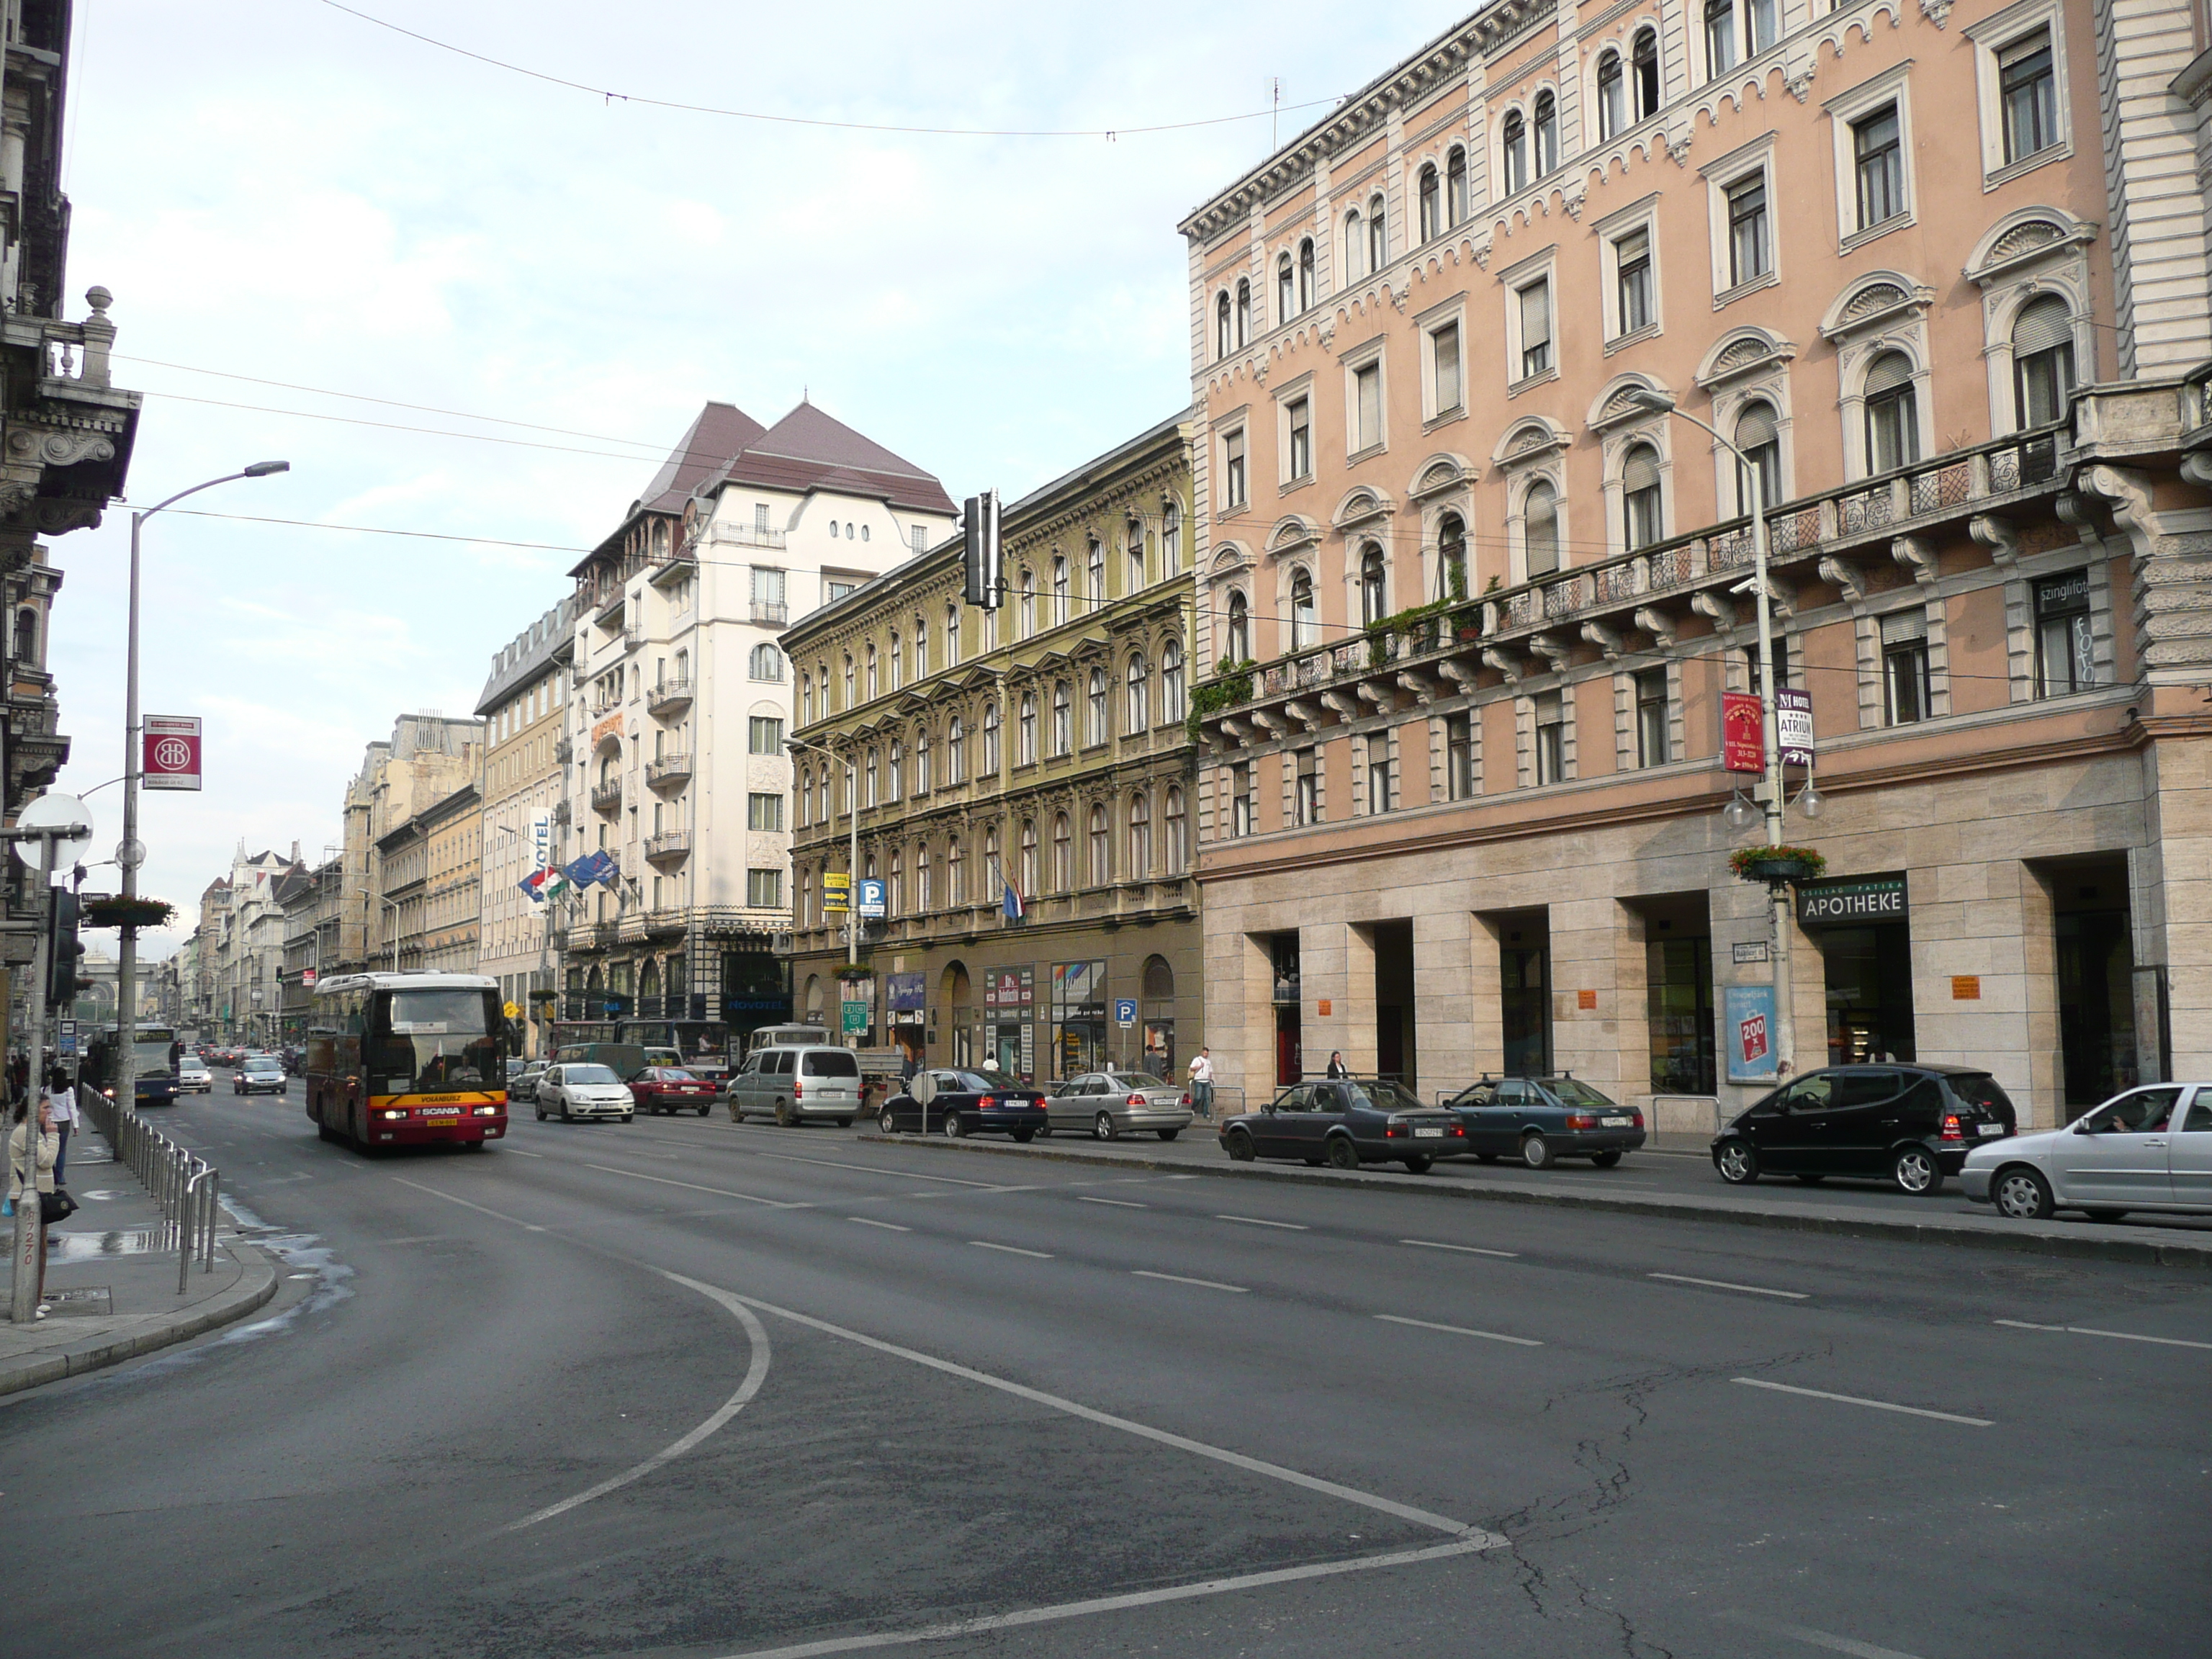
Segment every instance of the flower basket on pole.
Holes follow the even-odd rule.
[[[84,925],[97,927],[159,928],[167,926],[176,914],[172,903],[155,898],[138,896],[117,896],[88,901],[83,905],[81,915]]]
[[[1817,878],[1826,872],[1826,858],[1815,849],[1786,846],[1771,847],[1761,845],[1741,848],[1730,855],[1729,864],[1740,879],[1767,883],[1771,886],[1800,883]]]

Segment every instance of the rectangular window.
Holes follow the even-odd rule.
[[[784,723],[780,718],[755,716],[750,719],[749,752],[759,755],[777,755],[782,753],[784,738]]]
[[[1380,734],[1370,739],[1370,755],[1380,753],[1382,758],[1370,759],[1367,769],[1367,811],[1370,814],[1388,813],[1392,808],[1392,766],[1388,756],[1385,740]]]
[[[782,569],[753,567],[750,572],[751,597],[756,605],[770,605],[781,607],[786,599],[786,574]]]
[[[1477,793],[1474,755],[1474,717],[1469,712],[1448,715],[1445,722],[1446,791],[1449,799],[1467,799]]]
[[[1520,331],[1520,379],[1525,380],[1544,372],[1552,366],[1552,326],[1549,283],[1548,278],[1538,280],[1518,290]]]
[[[1253,833],[1254,817],[1250,767],[1249,763],[1237,763],[1231,771],[1231,833],[1233,837],[1246,837]]]
[[[1763,171],[1729,186],[1726,192],[1729,235],[1730,287],[1739,286],[1766,273],[1770,268],[1766,184]]]
[[[769,532],[769,507],[765,503],[754,503],[754,528],[756,534],[764,536]]]
[[[851,580],[839,579],[835,577],[825,577],[823,588],[825,604],[834,604],[850,595],[855,589],[858,584]]]
[[[2038,580],[2034,588],[2038,661],[2038,696],[2044,697],[2060,696],[2094,688],[2097,683],[2092,634],[2088,573],[2084,568]]]
[[[1310,478],[1313,473],[1312,443],[1310,405],[1309,399],[1299,397],[1286,406],[1288,433],[1287,471],[1291,481]]]
[[[783,828],[784,798],[780,794],[769,793],[750,793],[748,798],[748,828],[756,831],[781,831]]]
[[[1458,411],[1462,407],[1460,331],[1456,323],[1437,329],[1431,335],[1435,413],[1439,416]]]
[[[1565,776],[1565,717],[1563,699],[1559,693],[1547,693],[1536,699],[1534,715],[1534,745],[1535,781],[1540,786],[1559,783]]]
[[[1650,253],[1650,231],[1648,227],[1637,229],[1614,242],[1617,277],[1618,333],[1626,335],[1649,326],[1653,319],[1652,273]]]
[[[1666,764],[1670,758],[1670,732],[1671,717],[1666,668],[1655,668],[1638,672],[1634,678],[1638,765],[1646,768]]]
[[[1226,506],[1232,510],[1244,507],[1248,501],[1247,462],[1244,432],[1240,429],[1225,434],[1224,439],[1224,495]]]
[[[2008,164],[2056,144],[2058,137],[2051,39],[2048,27],[2038,29],[1999,50],[1997,59],[2005,162]]]
[[[1881,617],[1880,623],[1887,721],[1893,726],[1920,722],[1930,717],[1931,691],[1925,611],[1917,610]]]
[[[1321,821],[1319,797],[1319,750],[1313,748],[1298,750],[1296,758],[1297,768],[1294,787],[1294,822],[1300,826],[1312,825]]]
[[[928,544],[928,527],[921,524],[910,526],[910,539],[912,550],[916,554],[927,553]]]
[[[1382,369],[1379,361],[1354,370],[1355,452],[1363,452],[1380,445],[1382,441]]]
[[[1852,125],[1858,229],[1869,229],[1905,211],[1904,178],[1899,112],[1893,103],[1856,121]]]
[[[782,885],[783,873],[781,870],[752,868],[747,871],[747,902],[752,908],[780,908],[782,904]]]

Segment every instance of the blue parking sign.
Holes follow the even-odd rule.
[[[1138,1004],[1134,999],[1116,999],[1115,1005],[1115,1018],[1116,1024],[1122,1027],[1131,1027],[1136,1024],[1138,1013]]]

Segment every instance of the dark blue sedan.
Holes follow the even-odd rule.
[[[925,1109],[910,1091],[914,1083],[885,1101],[878,1118],[883,1133],[940,1133],[953,1139],[976,1133],[1005,1133],[1025,1144],[1048,1125],[1044,1092],[994,1070],[970,1068],[933,1068],[916,1074],[916,1081],[928,1077],[934,1091]]]
[[[1544,1168],[1561,1157],[1588,1157],[1597,1168],[1610,1168],[1645,1143],[1645,1127],[1641,1109],[1618,1104],[1584,1082],[1565,1076],[1483,1079],[1444,1103],[1466,1127],[1467,1149],[1485,1163],[1511,1155],[1532,1168]]]
[[[1297,1158],[1312,1167],[1325,1164],[1340,1170],[1356,1171],[1366,1164],[1396,1161],[1414,1175],[1426,1172],[1437,1158],[1459,1156],[1466,1151],[1463,1129],[1452,1115],[1425,1105],[1395,1080],[1371,1079],[1340,1079],[1304,1082],[1285,1088],[1268,1106],[1225,1119],[1218,1134],[1230,1159],[1246,1163],[1260,1158]]]

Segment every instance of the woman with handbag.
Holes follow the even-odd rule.
[[[19,1102],[15,1109],[15,1125],[9,1140],[9,1192],[4,1212],[11,1216],[19,1202],[38,1201],[43,1219],[54,1216],[55,1209],[69,1201],[56,1191],[53,1170],[59,1152],[59,1136],[53,1131],[44,1102],[38,1109],[34,1152],[31,1124],[27,1120],[27,1102]],[[40,1251],[37,1317],[45,1318],[46,1310],[43,1299],[45,1251]],[[64,1216],[76,1206],[70,1204],[59,1212]]]
[[[79,1121],[76,1092],[66,1071],[56,1065],[51,1071],[47,1093],[48,1115],[60,1142],[55,1163],[54,1179],[57,1188],[65,1186],[68,1146]]]

